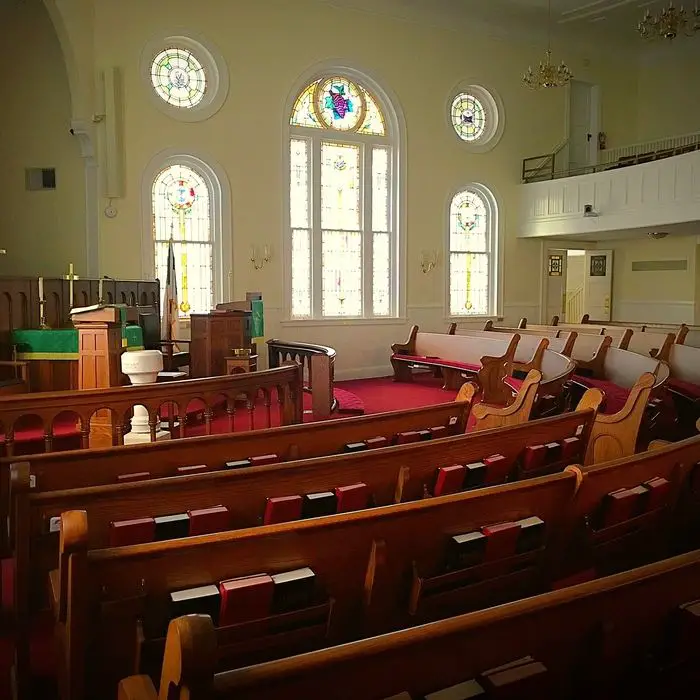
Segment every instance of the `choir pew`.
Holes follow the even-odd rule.
[[[282,616],[273,614],[262,627],[246,628],[242,640],[233,627],[225,630],[242,641],[228,660],[234,664],[293,653],[297,649],[337,643],[411,624],[408,597],[416,571],[425,576],[442,575],[448,542],[452,534],[470,532],[489,524],[537,516],[546,523],[544,547],[482,564],[485,580],[474,583],[468,576],[453,585],[462,592],[456,599],[452,590],[451,612],[480,608],[541,590],[546,586],[550,560],[556,560],[547,537],[563,527],[578,480],[573,473],[561,473],[516,484],[343,515],[181,540],[92,551],[88,551],[89,519],[82,510],[62,514],[59,570],[51,577],[60,652],[60,686],[63,699],[104,698],[121,678],[144,669],[149,659],[157,659],[150,670],[158,673],[168,616],[168,596],[171,591],[212,584],[230,578],[265,572],[273,574],[309,566],[317,577],[316,597],[295,614],[296,627],[284,629]]]
[[[641,568],[485,610],[328,649],[237,670],[217,671],[214,659],[222,652],[211,619],[204,616],[181,617],[170,624],[159,698],[186,697],[195,700],[299,700],[320,697],[336,700],[374,700],[404,693],[414,700],[474,678],[489,689],[495,682],[480,674],[528,656],[546,671],[538,678],[521,674],[520,686],[516,681],[507,697],[538,698],[663,697],[696,698],[700,644],[698,629],[700,586],[700,552],[693,552]],[[119,688],[119,700],[155,700],[158,696],[149,677],[125,678]],[[655,650],[655,655],[643,657],[646,650]]]

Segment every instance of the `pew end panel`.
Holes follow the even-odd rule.
[[[143,675],[137,675],[135,676],[130,676],[120,681],[117,696],[117,700],[159,700],[158,694],[150,677]],[[190,697],[194,696],[190,689]]]
[[[510,425],[517,425],[528,421],[539,389],[542,376],[540,371],[534,369],[529,371],[527,375],[510,404],[502,407],[478,402],[471,411],[475,421],[472,431],[476,431],[493,428],[498,428]]]

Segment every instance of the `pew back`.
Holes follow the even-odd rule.
[[[700,385],[700,348],[684,345],[673,344],[669,349],[668,354],[668,361],[670,368],[672,377],[681,381],[697,385]]]
[[[605,378],[617,385],[625,388],[631,389],[643,373],[650,372],[656,376],[655,389],[666,382],[669,376],[668,365],[653,358],[629,351],[611,347],[607,350],[604,363],[604,370]]]
[[[643,332],[634,332],[626,349],[639,354],[650,357],[657,357],[661,359],[667,356],[669,348],[674,344],[674,335],[670,333],[650,332],[647,331]]]
[[[501,338],[462,336],[455,336],[437,333],[428,333],[418,332],[415,341],[415,351],[416,355],[427,357],[433,357],[460,362],[466,364],[481,365],[481,358],[485,356],[494,357],[500,357],[506,354],[509,349],[510,339],[505,337]]]

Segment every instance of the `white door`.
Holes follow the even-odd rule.
[[[585,263],[583,311],[593,321],[611,321],[613,258],[613,250],[592,250],[585,253]]]
[[[566,295],[567,263],[567,250],[548,249],[546,258],[547,292],[547,302],[544,323],[551,324],[553,316],[559,316],[559,322],[564,322]]]
[[[572,80],[569,89],[569,122],[568,126],[569,138],[569,169],[577,169],[595,165],[597,161],[598,114],[597,97],[598,91],[596,86],[580,81]]]

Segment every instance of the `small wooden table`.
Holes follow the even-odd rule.
[[[253,372],[257,371],[258,354],[252,354],[248,355],[229,356],[225,357],[226,367],[226,375],[233,374]]]

